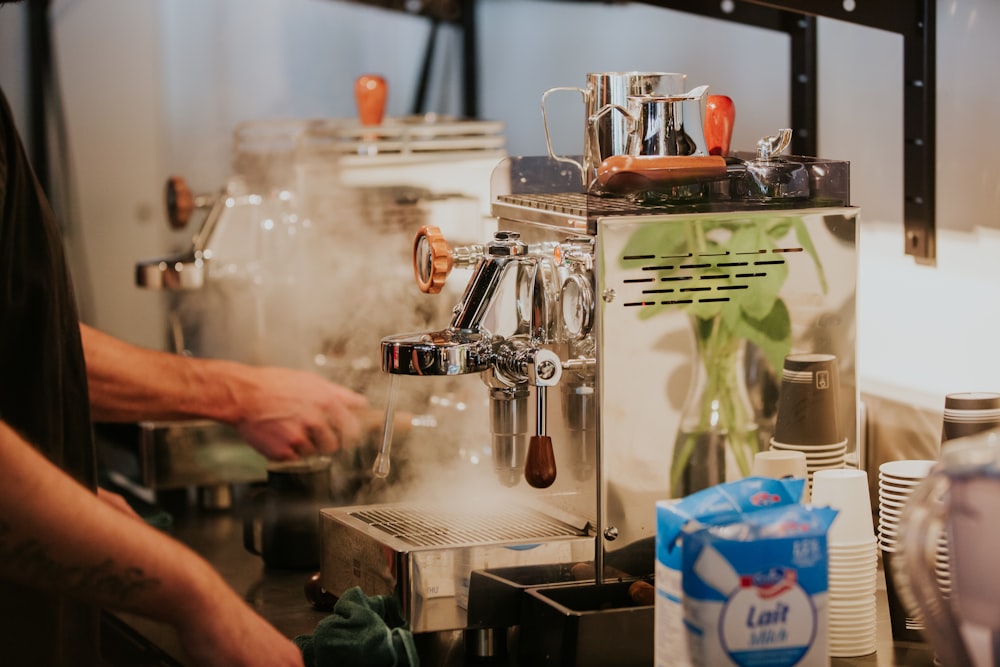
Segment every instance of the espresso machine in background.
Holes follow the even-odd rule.
[[[493,474],[470,485],[457,476],[439,478],[438,489],[454,486],[454,496],[429,504],[416,497],[396,503],[323,509],[322,584],[335,595],[356,584],[369,594],[397,594],[415,633],[461,634],[480,656],[493,651],[501,629],[528,622],[496,586],[476,591],[479,573],[512,573],[506,591],[575,586],[581,579],[598,598],[605,585],[652,577],[656,501],[674,497],[675,442],[698,386],[702,353],[693,331],[694,318],[744,316],[743,324],[767,329],[769,318],[786,319],[791,351],[836,354],[844,395],[839,416],[855,457],[859,445],[855,372],[855,310],[858,211],[849,205],[849,164],[842,161],[779,155],[789,139],[785,131],[761,140],[756,154],[719,157],[705,173],[706,160],[693,161],[686,176],[673,168],[683,162],[624,165],[603,193],[580,180],[580,163],[552,156],[508,158],[492,176],[492,209],[498,229],[487,243],[455,246],[433,228],[422,228],[413,246],[416,280],[424,292],[442,289],[451,270],[468,266],[474,269],[447,327],[382,338],[382,370],[408,382],[464,375],[490,398],[489,418],[480,437],[489,438]],[[580,618],[623,604],[617,598],[596,599],[587,592],[558,601],[533,594],[553,615],[535,614],[532,641],[538,647],[570,617]],[[740,358],[741,382],[760,392],[747,377],[761,374],[766,353],[743,350]],[[621,618],[592,640],[623,650]],[[715,471],[716,482],[744,474],[728,451]],[[633,626],[651,631],[652,606]],[[759,399],[755,416],[762,424],[774,415],[761,414]]]
[[[136,285],[165,293],[170,349],[179,354],[312,370],[369,397],[371,438],[355,450],[337,454],[337,500],[352,502],[368,482],[389,381],[379,368],[378,352],[367,343],[392,329],[422,327],[447,316],[447,301],[410,293],[407,268],[414,231],[427,223],[441,226],[471,244],[488,238],[495,224],[489,216],[489,174],[504,155],[503,123],[432,116],[383,117],[385,82],[379,80],[378,99],[359,97],[360,118],[267,119],[242,122],[233,129],[232,172],[218,193],[193,193],[182,177],[167,182],[167,211],[172,228],[194,230],[190,243],[173,255],[137,262]],[[223,424],[187,421],[138,424],[138,434],[102,439],[103,460],[132,481],[155,491],[196,487],[212,495],[229,496],[229,485],[265,480],[266,461]],[[404,387],[402,408],[416,420],[396,433],[432,438],[437,421],[462,406],[462,417],[485,412],[486,400],[463,402],[447,383]]]

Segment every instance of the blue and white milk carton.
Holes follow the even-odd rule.
[[[827,593],[828,587],[827,554],[827,532],[838,512],[830,507],[816,508],[790,504],[747,514],[735,523],[700,528],[684,534],[682,550],[683,612],[692,664],[701,667],[793,667],[829,666]]]
[[[655,576],[656,595],[655,606],[655,667],[687,667],[693,664],[684,618],[682,574],[682,545],[686,530],[696,530],[705,526],[728,524],[739,521],[743,516],[768,508],[800,503],[806,480],[751,477],[710,487],[678,500],[666,500],[656,503],[656,553]]]

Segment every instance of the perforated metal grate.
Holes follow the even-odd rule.
[[[523,508],[506,509],[502,511],[472,512],[434,505],[415,505],[400,507],[395,506],[361,510],[350,513],[353,517],[406,543],[417,547],[442,546],[460,546],[482,544],[493,544],[500,541],[582,536],[582,532],[573,527],[534,510]]]
[[[578,217],[637,214],[647,214],[656,210],[641,207],[624,198],[604,198],[582,193],[568,192],[570,193],[517,194],[499,196],[498,200],[512,205]]]

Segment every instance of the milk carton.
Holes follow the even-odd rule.
[[[692,664],[684,618],[682,580],[682,544],[686,529],[733,523],[748,514],[770,507],[785,506],[800,502],[805,486],[805,479],[776,479],[751,477],[710,487],[679,500],[660,501],[656,505],[656,549],[655,584],[657,593],[655,603],[655,667],[687,667]]]
[[[789,667],[829,666],[827,623],[827,532],[837,513],[835,509],[789,505],[747,514],[736,523],[698,528],[684,534],[682,552],[683,612],[692,664],[698,667],[752,666]]]

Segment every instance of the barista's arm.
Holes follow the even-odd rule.
[[[98,421],[126,421],[206,418],[234,425],[249,443],[270,459],[290,459],[320,451],[332,451],[360,440],[362,427],[359,412],[367,403],[362,396],[310,372],[276,367],[257,367],[224,360],[193,358],[137,347],[81,324],[93,418]]]
[[[98,605],[139,614],[174,626],[185,649],[198,665],[282,665],[301,667],[302,659],[298,648],[255,613],[203,559],[164,534],[106,504],[45,459],[7,425],[0,420],[0,578],[74,597]]]

